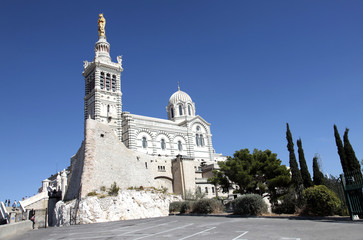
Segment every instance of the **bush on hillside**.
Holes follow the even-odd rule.
[[[308,215],[321,216],[329,216],[341,213],[341,201],[333,191],[329,190],[326,186],[322,185],[316,185],[316,186],[308,188],[303,191],[303,195],[305,199],[306,203],[305,208],[303,213]]]
[[[183,202],[171,202],[169,206],[169,212],[172,213],[176,212],[180,212],[182,207]]]
[[[233,200],[232,203],[233,209],[233,213],[238,215],[242,215],[253,216],[260,215],[267,212],[267,204],[266,204],[261,196],[257,194],[247,194]]]
[[[221,212],[224,210],[223,204],[218,200],[216,199],[201,199],[196,201],[195,201],[192,206],[192,212],[195,213],[205,214]]]
[[[184,201],[181,206],[180,213],[189,213],[191,211],[192,207],[193,201]]]
[[[180,202],[182,201],[178,201],[176,202],[171,202],[169,206],[169,212],[172,213],[177,213],[175,212],[184,213],[189,213],[191,211],[192,207],[192,201],[186,201]]]
[[[287,193],[279,198],[278,204],[276,204],[272,207],[272,211],[277,214],[293,214],[296,212],[297,200],[296,194],[294,190],[292,189],[290,189]]]
[[[117,185],[117,184],[115,181],[111,186],[111,187],[108,192],[110,196],[117,196],[120,189]]]

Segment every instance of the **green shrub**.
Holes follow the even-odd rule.
[[[293,189],[290,189],[289,192],[279,198],[279,203],[274,205],[272,208],[272,211],[277,214],[293,214],[296,212],[297,200],[295,192]]]
[[[341,202],[340,200],[333,191],[329,190],[326,186],[322,185],[316,185],[316,186],[308,188],[303,191],[303,195],[305,199],[306,205],[303,213],[308,215],[321,216],[328,216],[337,214],[341,212]]]
[[[233,213],[239,215],[251,215],[255,216],[256,215],[260,215],[267,212],[267,204],[266,204],[261,196],[257,194],[247,194],[233,200],[232,203],[233,209]]]
[[[101,185],[100,190],[104,192],[105,190],[106,192],[106,187],[104,186],[102,186]]]
[[[180,213],[189,213],[191,211],[192,207],[193,201],[186,201],[182,202],[180,210]]]
[[[169,206],[169,212],[171,213],[176,212],[180,212],[181,210],[181,209],[183,202],[171,202]]]
[[[213,213],[222,212],[224,208],[222,203],[216,199],[201,199],[196,201],[195,201],[192,206],[192,212],[195,213],[206,214]]]
[[[109,195],[113,196],[117,196],[120,188],[117,186],[116,182],[114,182],[111,186],[111,187],[108,192],[109,194]]]
[[[96,196],[98,194],[94,191],[90,192],[86,195],[89,196]]]

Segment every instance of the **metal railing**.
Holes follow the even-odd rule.
[[[345,194],[346,199],[348,204],[349,211],[351,219],[353,220],[355,215],[362,215],[363,213],[363,178],[362,173],[360,170],[356,171],[355,171],[343,174],[340,175],[342,184]]]

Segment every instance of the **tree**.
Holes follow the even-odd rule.
[[[227,179],[237,185],[239,193],[243,194],[248,193],[253,193],[260,194],[269,193],[272,199],[277,199],[277,195],[281,194],[283,188],[288,188],[290,181],[290,174],[285,165],[281,165],[281,160],[277,159],[277,155],[268,150],[263,151],[255,149],[251,155],[249,149],[242,149],[235,152],[233,157],[227,157],[226,162],[219,162],[218,164],[220,168],[218,172],[215,176],[219,179],[219,183],[222,183]]]
[[[346,163],[346,170],[349,172],[358,171],[356,170],[360,171],[361,169],[359,162],[351,145],[349,141],[348,136],[349,129],[347,127],[346,129],[343,138],[344,144],[344,148]]]
[[[318,162],[318,157],[316,156],[314,156],[313,161],[313,181],[314,185],[323,185],[324,183],[324,176],[322,172],[320,170]]]
[[[223,175],[220,171],[216,170],[213,170],[213,177],[209,178],[208,179],[207,181],[215,186],[216,196],[218,199],[218,192],[219,188],[217,187],[221,186],[223,192],[228,192],[228,190],[230,187],[230,183],[227,177]]]
[[[298,139],[297,141],[299,160],[300,168],[300,172],[303,180],[303,184],[305,188],[307,188],[313,186],[313,182],[312,182],[310,173],[309,173],[305,158],[304,153],[302,146],[302,142],[301,139]]]
[[[303,182],[301,174],[297,163],[295,154],[294,149],[294,143],[293,145],[292,135],[289,128],[289,124],[287,122],[286,126],[287,124],[286,138],[288,142],[287,146],[289,153],[289,161],[292,178],[291,180],[293,185],[294,186],[296,191],[299,196],[301,195],[303,188]]]
[[[334,134],[337,147],[337,149],[340,159],[342,168],[344,173],[346,173],[348,171],[346,159],[344,147],[338,131],[336,126],[334,123]]]

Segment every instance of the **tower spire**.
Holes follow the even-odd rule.
[[[179,92],[180,90],[179,81],[177,82],[178,90]]]

